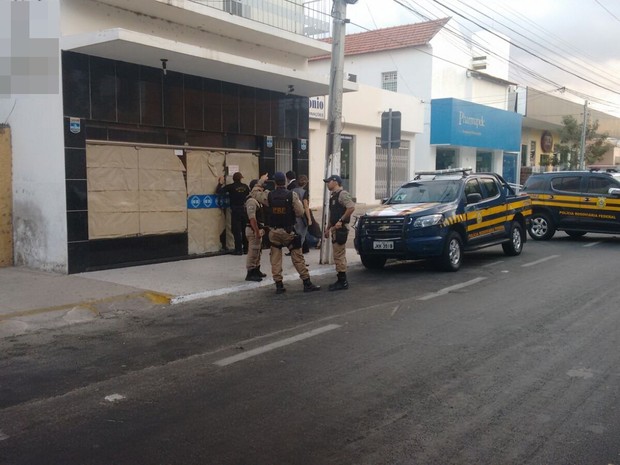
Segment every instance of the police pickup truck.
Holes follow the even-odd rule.
[[[463,252],[501,244],[505,254],[511,256],[519,255],[526,240],[526,231],[532,210],[530,197],[526,195],[517,195],[513,189],[500,175],[492,173],[472,173],[471,167],[446,170],[419,172],[414,179],[401,187],[379,207],[360,216],[355,224],[356,234],[354,244],[364,266],[368,268],[382,268],[388,259],[433,259],[443,270],[456,271],[461,267]]]

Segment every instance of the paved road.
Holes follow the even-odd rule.
[[[468,255],[459,273],[439,273],[421,262],[391,265],[381,272],[358,271],[351,273],[352,290],[338,293],[289,292],[276,298],[269,288],[158,311],[133,313],[79,328],[67,328],[0,342],[0,464],[308,464],[529,463],[620,463],[619,371],[620,290],[617,285],[619,239],[600,236],[573,242],[560,235],[549,243],[528,242],[521,257],[506,258],[499,247]],[[327,285],[331,276],[318,282]]]

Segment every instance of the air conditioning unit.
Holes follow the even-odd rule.
[[[245,4],[240,0],[224,0],[224,11],[234,15],[246,18],[250,18],[250,6]]]
[[[472,58],[472,68],[475,70],[482,70],[487,68],[487,56],[477,56]]]

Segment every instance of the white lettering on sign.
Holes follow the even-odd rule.
[[[483,116],[477,117],[468,116],[463,112],[459,110],[459,125],[467,125],[474,126],[477,128],[481,127],[485,127],[485,122]]]

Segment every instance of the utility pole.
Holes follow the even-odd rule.
[[[346,30],[346,3],[353,4],[358,0],[333,0],[333,6],[332,10],[333,24],[332,53],[330,73],[330,85],[328,103],[328,116],[325,173],[325,178],[333,174],[340,174],[340,163],[342,120],[342,103],[344,68],[344,51]],[[320,264],[331,264],[332,247],[331,240],[323,238],[320,253]],[[322,223],[322,231],[326,230],[328,224],[329,192],[326,186],[324,186],[324,193]]]
[[[585,150],[586,134],[587,122],[588,118],[587,117],[587,112],[588,102],[586,99],[584,103],[583,124],[580,144],[579,163],[579,169],[581,170],[585,169]]]

